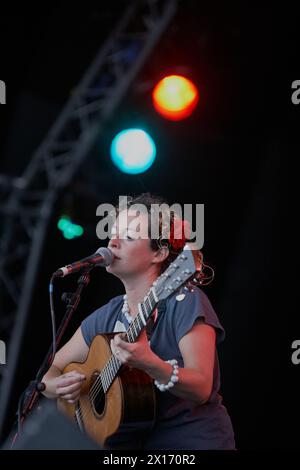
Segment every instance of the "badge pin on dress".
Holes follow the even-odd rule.
[[[184,299],[186,295],[183,293],[181,293],[177,295],[176,298],[177,301],[181,301],[184,300]]]

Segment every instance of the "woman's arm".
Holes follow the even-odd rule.
[[[192,329],[179,341],[179,346],[184,362],[184,367],[179,369],[179,380],[169,391],[175,395],[180,397],[189,399],[197,402],[204,403],[209,399],[212,390],[215,355],[215,346],[216,336],[214,328],[197,320]],[[156,356],[157,360],[148,368],[147,373],[161,383],[168,383],[172,374],[172,366]]]
[[[180,340],[179,346],[184,362],[184,367],[179,369],[179,380],[169,391],[175,395],[184,398],[200,403],[205,403],[209,398],[212,390],[216,335],[213,327],[205,324],[201,321],[197,320],[190,331]],[[111,344],[113,352],[122,362],[130,366],[139,368],[145,371],[154,379],[163,384],[168,384],[173,370],[172,366],[157,356],[150,348],[145,334],[143,334],[136,343],[127,343],[118,336],[115,337]]]
[[[71,403],[73,403],[79,398],[82,381],[86,378],[83,375],[76,371],[71,371],[63,375],[62,372],[67,365],[72,362],[84,362],[88,354],[88,347],[85,342],[79,327],[72,337],[56,354],[52,365],[44,376],[42,380],[45,383],[46,387],[43,393],[47,398],[56,398],[60,397],[65,399]]]

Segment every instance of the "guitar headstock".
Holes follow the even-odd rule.
[[[188,284],[191,288],[191,283],[195,285],[199,283],[202,267],[202,253],[198,250],[193,250],[190,245],[186,244],[183,251],[178,256],[169,266],[164,272],[154,283],[155,292],[159,300],[165,299],[181,287]]]

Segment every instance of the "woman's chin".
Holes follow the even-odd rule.
[[[115,260],[114,262],[110,264],[110,265],[106,267],[106,271],[109,273],[115,274],[116,276],[119,271],[116,265]]]

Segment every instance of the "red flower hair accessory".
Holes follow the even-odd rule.
[[[169,240],[168,240],[172,248],[177,251],[183,248],[186,242],[186,239],[189,239],[191,234],[190,225],[188,221],[186,220],[182,220],[176,217],[175,216],[173,220],[171,223]]]

